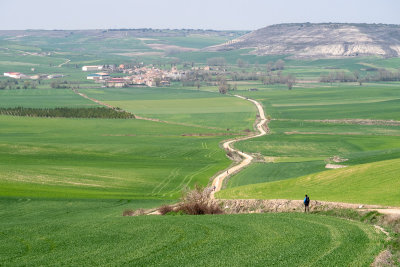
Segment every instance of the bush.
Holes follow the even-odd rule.
[[[211,188],[207,187],[206,188],[196,185],[194,189],[190,190],[186,189],[182,192],[181,202],[176,205],[176,207],[165,205],[161,206],[158,210],[161,215],[170,215],[174,216],[179,215],[193,215],[216,214],[222,214],[223,212],[217,201],[216,201],[210,197],[212,191]]]
[[[134,216],[134,210],[128,209],[123,211],[123,216]]]
[[[166,214],[171,212],[172,210],[173,212],[173,207],[169,205],[165,205],[161,206],[159,209],[158,207],[158,211],[159,211],[161,215],[166,215]]]
[[[177,207],[176,211],[182,211],[186,214],[191,215],[218,214],[222,214],[223,212],[218,203],[210,197],[211,192],[210,188],[206,188],[196,185],[193,190],[185,190],[182,195],[181,203]]]

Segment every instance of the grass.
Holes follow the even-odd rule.
[[[253,98],[262,102],[268,114],[275,119],[297,119],[301,120],[324,119],[371,119],[394,120],[400,120],[398,109],[400,98],[400,93],[398,89],[398,83],[376,83],[360,86],[345,84],[318,84],[301,88],[295,88],[290,91],[283,86],[276,86],[260,87],[260,91],[254,92],[242,91],[240,94]]]
[[[383,161],[357,165],[342,169],[330,170],[295,178],[273,182],[242,186],[224,190],[217,194],[219,198],[236,198],[281,199],[302,199],[305,193],[310,195],[311,199],[318,200],[383,205],[400,206],[400,194],[398,190],[400,183],[400,179],[398,167],[400,163],[399,159]]]
[[[98,265],[177,266],[221,265],[240,266],[246,265],[311,266],[368,266],[382,248],[383,236],[377,233],[372,226],[336,218],[309,214],[272,214],[193,216],[155,216],[121,217],[123,209],[156,205],[157,202],[134,201],[129,203],[125,201],[78,201],[62,200],[30,201],[25,199],[15,200],[0,200],[0,225],[1,229],[0,260],[4,265]],[[305,244],[308,252],[304,254]]]
[[[126,110],[138,115],[169,121],[183,123],[212,127],[217,127],[221,129],[241,130],[252,129],[255,118],[255,113],[256,109],[252,103],[230,96],[225,96],[215,93],[193,90],[170,88],[129,88],[125,89],[90,89],[81,91],[89,96]]]
[[[0,90],[0,107],[5,108],[21,107],[30,108],[45,108],[68,107],[98,107],[99,105],[74,93],[72,90],[66,89],[19,89],[17,90]]]
[[[231,188],[240,186],[244,185],[261,183],[277,181],[296,177],[316,172],[324,171],[325,165],[324,161],[307,161],[305,162],[296,162],[274,163],[254,163],[229,179],[229,183],[227,184],[227,188]]]
[[[5,196],[61,198],[124,198],[128,199],[141,198],[177,198],[182,187],[196,183],[207,184],[210,177],[231,163],[218,146],[219,142],[230,136],[212,136],[220,132],[215,130],[157,123],[137,120],[97,119],[36,118],[0,116],[1,131],[0,136],[0,195]],[[198,134],[200,133],[212,134],[209,136],[181,136],[185,134]]]
[[[329,119],[337,120],[344,119],[373,119],[384,120],[397,119],[399,113],[397,105],[399,95],[398,83],[374,83],[362,87],[346,85],[321,85],[325,87],[294,88],[291,92],[281,86],[261,87],[259,92],[240,91],[239,94],[256,99],[264,105],[266,113],[276,120],[271,121],[269,125],[271,131],[269,135],[250,140],[240,142],[234,145],[240,150],[255,153],[261,153],[263,157],[274,158],[275,164],[259,164],[233,176],[227,185],[228,189],[237,186],[297,177],[322,171],[321,167],[325,165],[324,161],[336,155],[349,160],[341,164],[353,166],[361,164],[400,158],[400,145],[398,137],[400,133],[400,127],[392,125],[360,125],[353,122],[326,122],[310,121]],[[280,165],[285,162],[291,162],[293,167],[296,163],[302,166],[316,160],[320,162],[307,167],[307,174],[302,167],[292,169],[285,165]],[[285,171],[278,172],[274,171],[279,166]],[[353,187],[355,194],[358,188]]]
[[[354,160],[359,158],[366,157],[371,153],[375,154],[380,154],[385,157],[388,153],[392,154],[392,158],[396,158],[400,149],[400,139],[396,136],[383,136],[361,135],[346,135],[334,134],[330,135],[318,134],[293,134],[289,135],[281,134],[274,134],[265,136],[251,140],[237,143],[235,146],[240,150],[252,152],[259,152],[266,156],[277,157],[322,157],[327,158],[335,156],[340,156],[345,158]]]

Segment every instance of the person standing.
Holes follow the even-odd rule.
[[[305,211],[306,212],[308,211],[309,213],[309,209],[310,199],[306,193],[303,203],[304,201]]]

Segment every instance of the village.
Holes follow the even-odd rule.
[[[93,80],[97,83],[101,83],[103,87],[123,87],[146,86],[150,87],[169,86],[172,81],[179,81],[186,72],[180,71],[175,67],[173,67],[169,70],[164,70],[151,66],[127,66],[122,64],[117,67],[113,66],[112,67],[103,65],[91,66],[83,66],[81,71],[88,72],[92,72],[99,71],[97,72],[86,75],[88,80]],[[113,77],[109,74],[115,72],[125,74],[121,77]]]
[[[104,65],[82,66],[82,72],[91,72],[86,76],[87,80],[92,80],[96,83],[101,84],[102,87],[119,87],[117,88],[126,87],[149,87],[170,86],[171,81],[180,81],[185,74],[185,71],[180,71],[173,65],[170,70],[162,70],[151,65],[149,66],[142,66],[144,65],[135,66],[120,64],[119,66],[115,65]],[[30,75],[18,72],[5,72],[3,76],[15,79],[29,79],[34,80],[53,79],[66,77],[66,75],[60,74],[34,74]],[[120,78],[110,74],[116,74],[121,73]],[[30,71],[35,72],[34,68]]]

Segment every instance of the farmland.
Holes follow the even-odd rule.
[[[1,262],[7,265],[51,265],[56,263],[63,265],[144,265],[148,266],[161,265],[165,266],[178,265],[192,266],[205,265],[230,265],[235,266],[267,264],[284,266],[305,264],[318,266],[345,265],[365,266],[369,264],[382,247],[382,237],[371,226],[335,218],[315,215],[287,214],[231,215],[207,216],[157,216],[121,217],[121,211],[125,208],[148,207],[158,202],[132,201],[104,201],[60,200],[32,201],[22,200],[3,200],[0,205],[2,236],[0,255]],[[307,244],[309,253],[304,254],[304,244]]]
[[[241,186],[228,189],[220,193],[218,197],[225,198],[257,198],[262,199],[266,198],[273,199],[301,199],[305,194],[309,194],[315,199],[329,201],[335,201],[351,203],[377,204],[379,205],[400,206],[398,187],[400,183],[400,179],[398,167],[400,162],[399,158],[358,165],[341,169],[323,171],[295,178],[278,181]]]
[[[2,128],[0,153],[2,167],[0,172],[2,196],[94,198],[177,198],[182,187],[198,182],[205,184],[212,175],[229,164],[218,144],[225,136],[213,136],[217,131],[173,125],[168,125],[131,119],[122,120],[116,119],[93,119],[35,118],[0,116]],[[211,136],[200,137],[181,136],[193,133],[211,133]]]
[[[368,74],[366,67],[384,67],[396,71],[399,60],[373,57],[337,59],[299,60],[283,56],[255,56],[248,49],[212,52],[200,49],[238,37],[241,32],[191,33],[182,36],[172,30],[158,32],[151,31],[142,36],[123,32],[70,33],[61,31],[45,37],[30,34],[12,39],[0,36],[0,71],[18,71],[30,74],[42,73],[66,75],[60,79],[35,81],[35,88],[20,89],[24,81],[0,91],[0,108],[71,109],[97,108],[101,106],[75,93],[72,89],[107,104],[134,114],[125,119],[41,117],[0,115],[0,265],[233,265],[262,265],[369,266],[384,245],[383,237],[371,225],[314,214],[250,214],[207,216],[148,216],[122,217],[123,210],[140,210],[177,202],[184,187],[211,185],[212,177],[233,164],[221,147],[221,141],[246,135],[254,131],[256,108],[252,103],[232,96],[238,94],[260,101],[270,119],[268,135],[236,143],[235,148],[254,155],[256,161],[240,172],[231,176],[217,198],[301,199],[306,192],[315,200],[399,206],[399,173],[400,142],[399,83],[395,82],[321,83],[319,77],[334,70],[350,73],[357,71],[364,77]],[[176,80],[168,87],[145,87],[109,88],[88,80],[81,70],[81,65],[108,64],[142,64],[163,69],[175,68],[188,72],[204,68],[211,59],[223,58],[224,64],[213,67],[209,79],[200,81],[197,86],[189,86]],[[295,75],[300,81],[289,91],[287,84],[265,84],[261,78],[245,80],[233,78],[257,73],[266,74],[266,63],[285,60],[285,66],[279,75]],[[231,88],[226,94],[219,94],[219,79],[226,79]],[[325,168],[326,163],[349,166],[343,169],[329,170]],[[68,88],[50,88],[53,81],[62,83]],[[133,115],[158,121],[132,119]],[[112,77],[125,76],[122,72],[111,73]],[[308,244],[309,253],[304,253],[304,244]],[[9,81],[5,76],[0,81]]]
[[[255,164],[231,178],[227,185],[228,189],[220,194],[220,198],[270,198],[299,199],[306,193],[311,194],[315,199],[356,203],[363,203],[389,205],[399,205],[397,192],[386,191],[397,186],[399,171],[396,166],[400,153],[398,114],[397,102],[400,95],[397,83],[373,83],[363,86],[353,86],[337,84],[332,85],[301,87],[289,92],[279,87],[264,88],[257,92],[242,92],[246,96],[261,101],[272,120],[269,124],[271,131],[269,135],[237,143],[236,147],[241,150],[260,154],[265,162]],[[338,170],[329,170],[323,169],[327,163],[343,165],[351,167]],[[337,164],[332,159],[336,157],[340,160]]]
[[[255,108],[252,104],[230,96],[223,96],[214,93],[201,91],[180,89],[175,88],[145,89],[138,88],[133,89],[113,89],[109,90],[89,89],[81,91],[89,96],[100,100],[113,106],[119,107],[135,114],[146,117],[155,118],[167,121],[191,124],[199,126],[216,127],[224,130],[229,129],[237,131],[251,129],[255,119]]]

